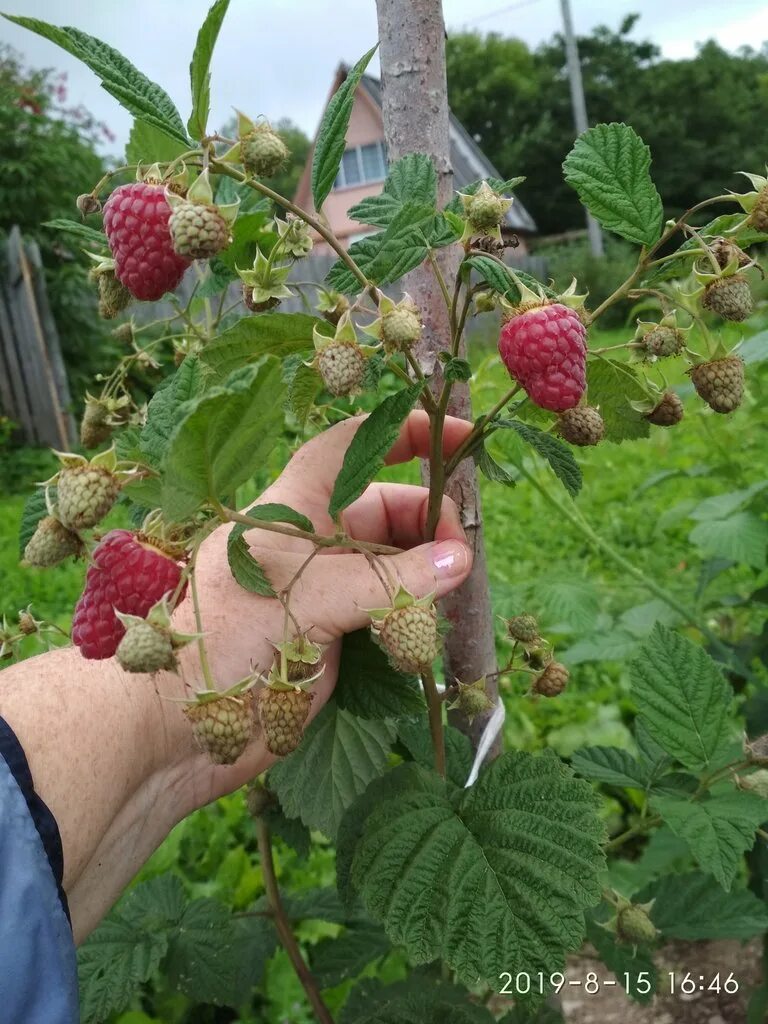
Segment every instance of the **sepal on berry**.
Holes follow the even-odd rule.
[[[244,286],[250,289],[250,298],[253,303],[264,303],[291,297],[293,293],[286,285],[286,281],[291,270],[291,265],[273,266],[269,259],[259,250],[256,255],[252,268],[243,270],[236,268],[238,275],[243,282]]]
[[[502,196],[489,185],[487,181],[483,181],[473,194],[458,193],[464,212],[466,220],[461,241],[466,241],[478,234],[495,238],[501,240],[500,225],[513,202],[512,198],[508,199]]]
[[[362,329],[365,333],[375,338],[383,344],[385,352],[392,354],[403,350],[416,343],[421,336],[422,326],[418,308],[406,292],[402,300],[396,303],[386,295],[381,294],[378,305],[380,317]]]
[[[686,327],[680,327],[677,320],[677,310],[665,314],[659,322],[637,320],[637,327],[633,340],[630,344],[633,360],[652,361],[681,354],[687,347],[688,335],[692,329],[693,323]]]
[[[313,242],[308,225],[300,218],[291,213],[287,213],[285,219],[275,218],[275,226],[279,239],[278,244],[286,255],[296,259],[305,257],[310,253],[313,247]]]
[[[466,717],[470,724],[473,722],[474,718],[487,712],[494,708],[494,703],[488,696],[486,691],[487,683],[486,677],[483,676],[471,684],[457,683],[457,694],[452,703],[448,706],[449,710],[458,710]]]
[[[753,187],[749,193],[732,193],[733,197],[748,215],[744,222],[738,226],[746,224],[760,232],[768,233],[768,177],[741,171],[737,172],[747,177]]]

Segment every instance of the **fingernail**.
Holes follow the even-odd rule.
[[[468,563],[469,552],[467,546],[458,541],[448,540],[432,545],[430,557],[435,574],[440,578],[450,578],[459,576],[465,573]]]

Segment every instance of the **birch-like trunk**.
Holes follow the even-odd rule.
[[[445,55],[445,33],[441,0],[377,0],[385,134],[390,162],[412,152],[429,155],[438,171],[438,205],[445,205],[452,198],[453,182],[450,154]],[[474,462],[470,459],[463,462],[448,483],[446,491],[457,503],[475,558],[473,571],[466,584],[443,601],[443,611],[453,625],[445,644],[446,679],[470,683],[496,668],[493,622],[482,528],[481,507]],[[431,268],[426,264],[409,273],[401,283],[420,309],[425,331],[416,355],[425,373],[433,373],[432,388],[437,394],[443,385],[437,353],[450,347],[449,319],[443,298]],[[456,383],[453,387],[448,414],[472,420],[472,413],[468,385]],[[436,258],[450,288],[454,284],[461,255],[458,246],[451,246],[437,251]],[[487,717],[477,717],[471,725],[454,711],[450,720],[477,743]],[[495,700],[497,693],[495,679],[488,687],[489,696]],[[429,468],[425,462],[421,473],[428,481]]]

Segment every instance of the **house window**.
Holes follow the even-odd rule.
[[[347,149],[343,156],[341,166],[334,185],[336,189],[351,187],[364,183],[382,181],[386,177],[387,165],[385,145],[380,141],[362,146]]]

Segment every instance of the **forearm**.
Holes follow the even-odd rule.
[[[4,670],[0,682],[0,712],[16,734],[27,756],[36,789],[55,817],[61,834],[64,860],[64,888],[70,900],[76,936],[89,930],[175,823],[187,810],[188,795],[175,802],[172,782],[182,763],[168,753],[158,693],[180,695],[180,679],[164,673],[154,679],[125,675],[115,661],[85,661],[75,649],[59,649]]]

